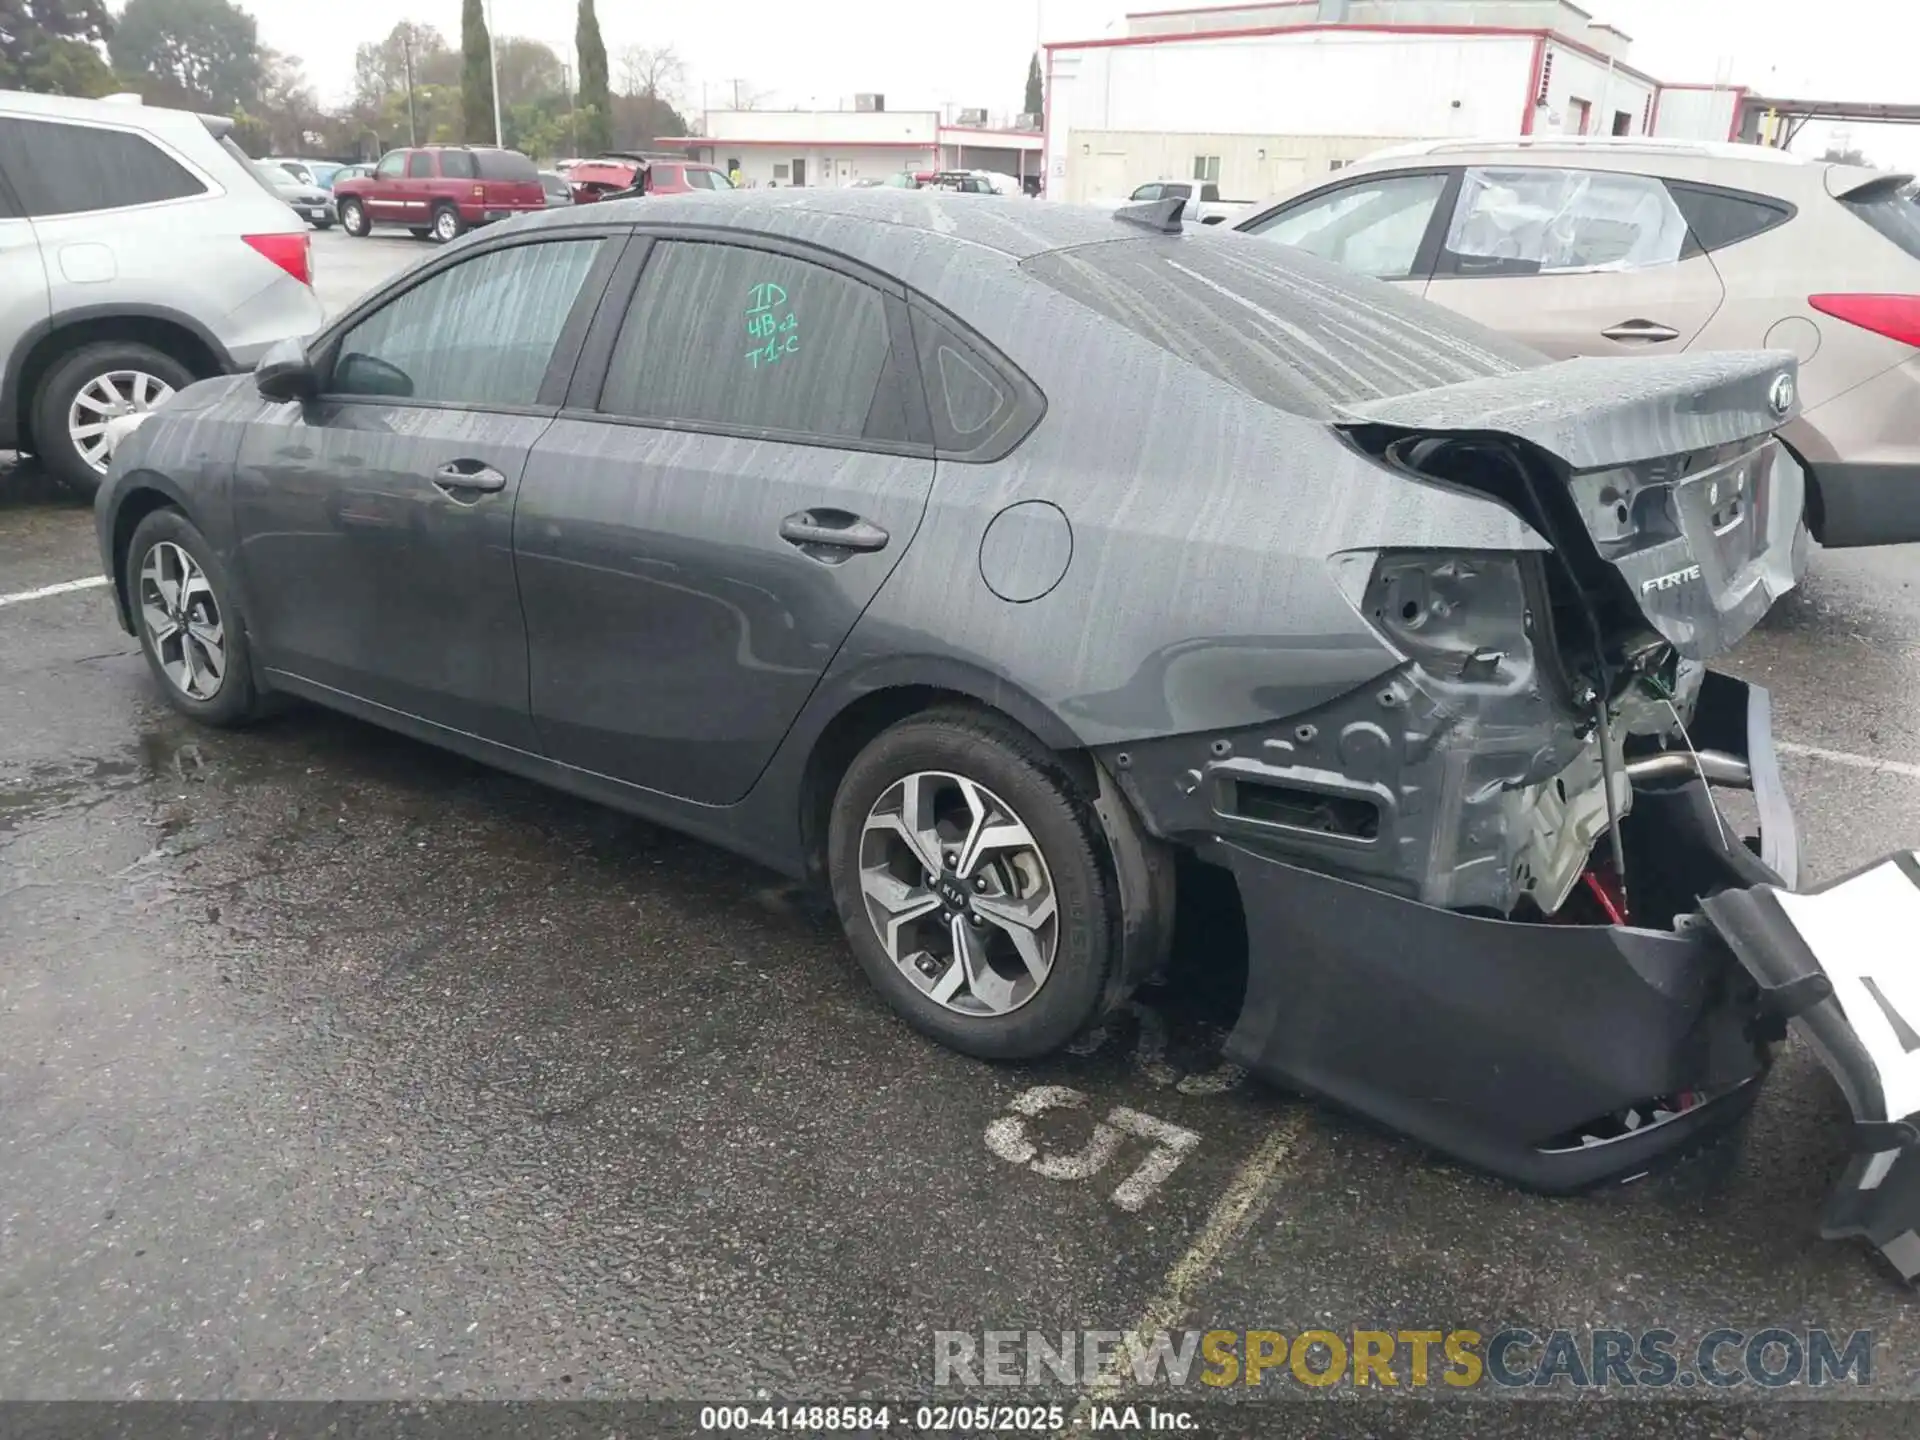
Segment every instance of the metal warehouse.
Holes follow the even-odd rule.
[[[1123,34],[1047,47],[1044,171],[1049,196],[1067,200],[1113,199],[1155,179],[1214,181],[1222,198],[1254,199],[1287,189],[1387,145],[1419,139],[1561,133],[1727,140],[1754,129],[1756,101],[1734,87],[1665,85],[1629,64],[1630,37],[1566,0],[1277,0],[1261,4],[1129,13]]]

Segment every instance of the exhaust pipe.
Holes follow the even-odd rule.
[[[1683,750],[1665,752],[1627,762],[1623,770],[1633,782],[1698,777],[1709,783],[1745,789],[1752,789],[1751,769],[1746,761],[1725,752],[1710,750],[1696,752]]]

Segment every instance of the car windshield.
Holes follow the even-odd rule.
[[[280,167],[266,162],[248,162],[251,172],[277,195],[283,192],[294,190],[300,187],[300,181]]]
[[[1044,253],[1022,262],[1025,271],[1111,320],[1259,400],[1299,414],[1327,419],[1341,406],[1544,364],[1543,356],[1440,308],[1286,247],[1198,243],[1198,235],[1113,241]]]

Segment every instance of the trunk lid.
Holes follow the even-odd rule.
[[[1654,358],[1583,358],[1342,406],[1335,423],[1377,451],[1397,440],[1520,441],[1529,477],[1499,477],[1487,486],[1512,504],[1538,500],[1541,513],[1527,515],[1560,551],[1580,544],[1615,574],[1644,622],[1689,660],[1709,659],[1731,648],[1798,579],[1805,564],[1805,473],[1773,433],[1798,413],[1797,361],[1787,352],[1729,352]],[[1476,484],[1471,476],[1434,476]],[[1584,540],[1567,533],[1577,523]]]

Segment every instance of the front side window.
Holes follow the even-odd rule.
[[[1688,243],[1688,221],[1663,182],[1644,176],[1560,168],[1468,168],[1448,231],[1442,272],[1469,276],[1505,276],[1639,270],[1678,262]]]
[[[1130,197],[1133,202],[1152,202],[1161,199],[1162,186],[1156,182],[1137,187]]]
[[[610,363],[599,409],[614,415],[725,428],[772,431],[833,440],[895,437],[904,431],[904,411],[890,356],[890,334],[883,295],[857,279],[816,264],[782,255],[720,243],[668,241],[657,245],[645,268]]]
[[[520,245],[485,253],[440,272],[397,297],[349,331],[339,345],[329,393],[492,407],[535,405],[556,344],[592,266],[601,240],[583,239]]]
[[[9,117],[0,119],[0,153],[19,202],[27,217],[46,217],[125,208],[205,194],[207,186],[142,134],[115,129]]]
[[[1423,241],[1449,179],[1443,172],[1384,177],[1341,187],[1248,228],[1266,239],[1301,249],[1363,275],[1386,280],[1408,279],[1414,274]]]
[[[407,178],[432,178],[434,174],[433,158],[429,152],[417,151],[409,155],[407,162]]]
[[[375,173],[380,178],[397,178],[403,175],[407,157],[406,152],[395,151],[384,156],[378,164]]]

